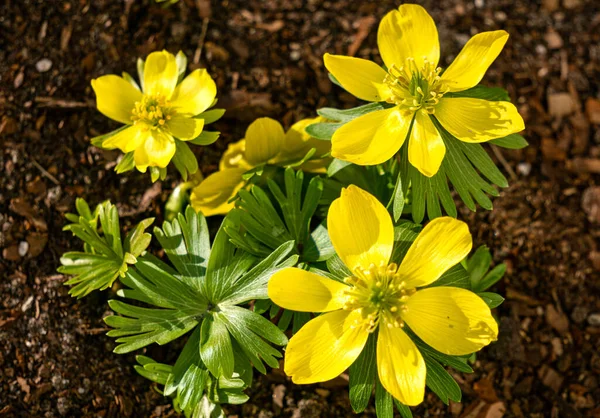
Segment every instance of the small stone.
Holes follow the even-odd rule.
[[[547,33],[543,36],[547,44],[550,49],[560,49],[563,45],[564,43],[562,38],[559,33],[552,29],[549,29]]]
[[[39,60],[35,65],[38,72],[43,73],[49,71],[52,67],[53,64],[52,61],[46,58],[42,58],[44,59]]]
[[[517,165],[517,172],[525,177],[529,175],[531,172],[532,167],[530,163],[526,162],[522,162]]]
[[[591,313],[587,319],[589,325],[594,326],[600,326],[600,313],[593,313],[592,315]]]
[[[575,111],[575,103],[573,99],[569,93],[554,93],[548,95],[548,110],[551,116],[558,118],[561,118],[570,114]]]
[[[276,405],[280,408],[283,408],[283,400],[286,390],[286,386],[282,384],[281,384],[274,387],[272,396],[273,402]]]
[[[22,257],[24,257],[27,253],[29,249],[29,243],[26,241],[20,241],[18,247],[18,254]]]

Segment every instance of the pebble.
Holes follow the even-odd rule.
[[[22,257],[24,257],[27,253],[29,249],[29,243],[26,241],[20,241],[18,247],[18,254]]]
[[[517,172],[526,177],[527,176],[531,173],[532,167],[530,163],[526,162],[522,162],[517,165]]]
[[[52,67],[53,64],[52,61],[46,58],[42,58],[44,59],[39,60],[35,65],[38,72],[43,73],[49,71]]]
[[[593,313],[592,315],[591,313],[587,319],[588,323],[592,326],[600,326],[600,313]]]

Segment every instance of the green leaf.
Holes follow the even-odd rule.
[[[488,272],[484,278],[478,283],[477,288],[474,288],[474,291],[479,292],[483,291],[488,289],[495,284],[500,280],[501,280],[505,273],[507,268],[506,264],[502,263],[493,268],[490,272]]]
[[[394,222],[398,222],[402,214],[404,207],[405,200],[403,191],[402,186],[402,182],[400,172],[397,177],[396,183],[394,187],[394,191],[391,199],[388,205],[388,208],[391,204]]]
[[[140,81],[140,86],[142,91],[146,90],[145,89],[144,82],[144,72],[145,60],[138,58],[136,64],[138,74],[138,78]]]
[[[294,266],[298,260],[298,256],[290,256],[293,248],[293,243],[292,241],[283,244],[275,250],[267,257],[245,274],[237,279],[223,291],[220,295],[220,305],[231,305],[244,303],[250,300],[268,298],[267,289],[267,285],[270,278],[274,273],[284,268]]]
[[[452,367],[458,371],[466,373],[472,373],[473,369],[467,364],[466,358],[462,357],[452,356],[439,352],[428,345],[418,338],[415,334],[410,331],[407,331],[413,341],[417,346],[419,350],[423,356],[428,356],[438,361],[442,364],[446,366]]]
[[[151,358],[141,355],[137,355],[136,359],[140,365],[135,365],[134,368],[139,374],[147,379],[160,384],[164,386],[172,373],[172,366],[167,365],[163,365],[155,362]]]
[[[503,303],[505,299],[501,296],[495,293],[489,292],[480,292],[476,294],[481,297],[491,310],[499,306]]]
[[[471,284],[468,273],[461,264],[457,264],[444,273],[439,279],[427,286],[428,287],[434,287],[445,286],[456,287],[471,290]]]
[[[122,72],[122,77],[133,86],[138,90],[142,91],[138,84],[135,80],[130,74],[126,72]]]
[[[154,222],[154,218],[148,218],[141,221],[126,237],[124,244],[125,251],[126,251],[136,257],[140,256],[146,249],[149,246],[152,236],[144,231]]]
[[[74,275],[65,284],[73,287],[69,290],[70,294],[79,298],[84,297],[94,290],[104,290],[110,287],[118,277],[124,276],[129,264],[135,263],[135,254],[131,254],[126,251],[134,252],[129,248],[131,239],[127,238],[124,252],[121,238],[119,220],[117,209],[109,202],[105,202],[97,206],[93,214],[84,199],[77,199],[76,205],[79,215],[70,214],[66,215],[73,223],[67,225],[62,229],[69,231],[84,242],[84,252],[66,252],[61,258],[62,266],[58,268],[58,272],[69,275]],[[148,219],[143,221],[134,228],[132,235],[141,237],[136,240],[135,252],[142,248],[149,238],[143,232],[152,220]],[[102,234],[97,229],[98,223],[99,219]]]
[[[286,242],[293,241],[295,250],[300,256],[301,260],[314,262],[320,260],[329,255],[330,251],[322,231],[318,231],[314,237],[310,230],[311,221],[321,200],[323,189],[323,181],[318,177],[312,177],[306,186],[303,171],[295,171],[291,168],[286,168],[283,173],[283,180],[278,176],[279,183],[272,179],[267,180],[268,191],[254,184],[250,191],[240,190],[236,206],[227,217],[228,221],[225,229],[231,240],[236,246],[262,258]],[[316,247],[322,244],[323,248]]]
[[[199,354],[200,338],[200,330],[198,327],[191,335],[180,354],[173,368],[173,372],[165,385],[165,396],[174,396],[180,408],[185,411],[193,410],[200,402],[206,389],[210,382],[210,378],[209,373],[202,361]]]
[[[377,102],[378,103],[371,103],[353,108],[344,110],[333,108],[322,108],[317,110],[317,114],[329,120],[342,122],[342,124],[372,112],[385,109],[391,107],[386,104]]]
[[[489,141],[489,143],[505,148],[510,149],[521,149],[526,147],[530,144],[526,141],[524,137],[518,134],[512,134],[505,137],[496,139]]]
[[[177,271],[175,275],[190,286],[200,291],[202,287],[202,279],[205,275],[211,250],[209,233],[205,218],[201,213],[196,213],[192,207],[188,206],[185,211],[185,215],[179,213],[173,222],[164,221],[162,228],[155,228],[154,233],[165,253]]]
[[[487,246],[483,245],[478,248],[472,256],[468,258],[467,263],[467,269],[469,273],[471,282],[474,289],[477,289],[476,284],[480,282],[489,269],[491,264],[492,258],[491,254]]]
[[[284,346],[287,342],[287,338],[279,328],[263,317],[251,311],[235,306],[224,306],[222,310],[223,319],[230,333],[240,346],[243,351],[250,360],[255,368],[265,375],[266,369],[262,361],[271,367],[276,368],[279,366],[278,358],[282,356],[280,352],[265,341]]]
[[[370,334],[366,344],[356,361],[350,366],[349,373],[349,395],[351,405],[355,413],[362,413],[366,408],[372,395],[374,385],[377,378],[376,347],[376,339],[373,334]]]
[[[215,142],[216,142],[220,135],[220,132],[214,131],[209,131],[203,130],[200,135],[193,139],[187,142],[197,145],[205,145],[203,146],[209,145]]]
[[[119,345],[115,349],[115,353],[126,353],[153,343],[163,345],[185,334],[198,324],[198,320],[205,314],[208,307],[208,302],[205,296],[199,291],[166,271],[151,258],[141,257],[136,265],[136,271],[130,268],[122,282],[130,288],[119,291],[119,295],[151,304],[158,308],[148,308],[135,306],[116,300],[108,301],[112,310],[125,316],[109,316],[103,319],[110,326],[115,328],[106,334],[112,337],[118,337],[116,341]]]
[[[459,386],[449,373],[433,358],[425,355],[424,357],[426,366],[426,386],[430,389],[448,406],[450,400],[457,402],[461,402],[462,393]]]
[[[103,142],[108,139],[130,127],[130,125],[124,125],[119,128],[106,134],[94,137],[90,140],[91,144],[99,148],[103,148]]]
[[[375,404],[376,414],[378,418],[393,418],[393,397],[382,385],[378,378],[377,380],[375,395]]]
[[[323,122],[312,124],[307,126],[305,130],[310,136],[317,139],[326,141],[330,141],[333,135],[337,129],[343,125],[343,123],[334,123]]]
[[[133,151],[123,155],[121,159],[115,167],[115,169],[114,169],[117,174],[121,174],[132,170],[135,168],[134,153]]]
[[[334,254],[333,256],[327,259],[326,263],[328,271],[339,281],[343,281],[347,277],[354,275],[343,262],[337,254]]]
[[[325,219],[312,232],[303,252],[305,260],[310,261],[318,262],[327,260],[335,254],[335,250],[331,241],[325,225],[326,221]]]
[[[353,163],[351,163],[347,161],[336,159],[334,158],[331,162],[327,169],[327,175],[328,177],[332,177],[339,172],[339,171],[352,164]]]
[[[225,376],[232,377],[234,368],[234,356],[233,349],[227,328],[225,324],[221,318],[221,314],[218,312],[208,316],[203,320],[201,328],[200,351],[200,357],[210,372],[216,377]]]
[[[176,151],[173,157],[172,161],[177,169],[180,173],[184,181],[187,181],[188,175],[193,174],[198,171],[198,163],[196,157],[189,147],[185,142],[175,139]]]
[[[409,407],[399,402],[398,400],[394,399],[394,403],[399,413],[402,418],[411,418],[413,417],[412,412]]]
[[[184,78],[187,67],[187,58],[185,54],[180,50],[176,55],[175,58],[177,66],[178,72],[178,77],[177,84],[181,83]]]
[[[204,121],[205,125],[216,122],[218,120],[225,114],[225,109],[210,109],[196,116],[194,117],[196,118],[205,120]]]
[[[454,97],[464,97],[482,99],[492,101],[510,101],[510,96],[506,90],[498,87],[487,87],[482,85],[479,85],[463,91],[457,92],[452,92],[448,93],[444,96],[449,98]]]

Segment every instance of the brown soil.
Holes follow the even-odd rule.
[[[108,73],[135,72],[135,59],[157,49],[182,50],[189,56],[190,68],[207,67],[218,83],[220,105],[229,110],[217,127],[224,134],[214,147],[195,147],[204,174],[212,172],[226,143],[240,138],[249,122],[258,115],[279,118],[287,125],[323,106],[351,107],[358,101],[329,83],[321,58],[324,51],[376,58],[376,22],[397,3],[393,1],[364,2],[345,0],[226,1],[184,0],[166,10],[148,0],[68,0],[62,1],[4,0],[0,15],[0,248],[0,416],[174,416],[170,403],[133,371],[134,355],[115,355],[103,321],[111,292],[96,293],[78,302],[67,294],[63,277],[55,273],[61,253],[80,244],[62,229],[65,212],[73,210],[75,197],[85,197],[92,205],[108,198],[117,204],[127,226],[149,215],[162,219],[164,201],[179,178],[173,171],[165,182],[152,185],[148,176],[137,173],[119,176],[113,172],[115,154],[91,147],[88,139],[117,126],[96,111],[89,79]],[[422,1],[439,25],[443,60],[447,65],[472,33],[502,28],[511,32],[509,43],[484,80],[486,84],[505,86],[525,117],[530,148],[520,151],[503,150],[497,155],[512,183],[495,202],[495,211],[461,212],[472,228],[477,245],[488,244],[497,263],[506,260],[509,272],[496,289],[508,299],[497,311],[502,326],[499,341],[479,355],[474,375],[456,375],[464,392],[463,403],[445,406],[430,394],[423,405],[413,410],[416,416],[456,416],[474,418],[600,416],[600,271],[600,187],[596,185],[600,171],[600,4],[593,0],[543,0],[539,2],[503,0]],[[344,378],[320,385],[297,387],[277,371],[265,377],[256,377],[249,403],[226,410],[232,415],[252,417],[290,416],[299,417],[351,416]],[[154,345],[146,351],[157,360],[172,361],[175,353]]]

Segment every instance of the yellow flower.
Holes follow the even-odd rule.
[[[440,352],[451,355],[464,355],[477,351],[497,338],[498,328],[489,308],[479,296],[465,289],[443,286],[418,289],[433,283],[447,270],[461,261],[471,250],[472,240],[466,223],[445,216],[431,221],[416,238],[399,267],[391,259],[394,240],[394,227],[387,210],[375,197],[351,184],[331,205],[328,215],[328,229],[335,251],[353,274],[342,283],[298,268],[286,268],[273,275],[268,284],[268,293],[273,302],[287,309],[305,312],[326,312],[309,322],[291,338],[286,351],[285,370],[295,383],[303,384],[327,381],[339,375],[355,361],[365,345],[370,333],[377,332],[377,365],[379,378],[385,389],[405,405],[416,405],[423,401],[426,369],[422,355],[403,328],[407,326],[426,343]]]
[[[213,104],[216,94],[216,85],[205,69],[197,69],[178,84],[179,71],[175,56],[167,51],[151,53],[145,61],[141,89],[136,84],[116,75],[105,75],[91,81],[97,100],[97,107],[100,112],[112,119],[128,126],[103,141],[102,146],[108,149],[118,148],[125,153],[133,152],[135,164],[140,171],[145,172],[148,166],[164,168],[168,165],[176,151],[175,138],[184,141],[192,140],[201,134],[204,126],[204,119],[193,117],[205,111]]]
[[[500,53],[508,38],[508,33],[502,30],[480,33],[470,39],[451,65],[442,73],[438,65],[440,54],[438,35],[434,21],[421,5],[405,4],[387,14],[381,21],[378,31],[378,47],[387,71],[372,61],[352,57],[324,54],[325,66],[345,89],[360,99],[373,102],[385,102],[395,105],[391,108],[370,113],[353,120],[339,128],[332,137],[332,156],[361,165],[374,165],[387,161],[397,152],[408,138],[408,156],[410,163],[424,175],[430,177],[436,174],[445,155],[446,147],[432,119],[436,120],[452,135],[464,142],[480,143],[524,130],[524,123],[515,106],[508,102],[444,96],[450,92],[460,92],[475,86],[481,81],[487,69]]]
[[[307,126],[325,120],[320,117],[302,120],[294,124],[286,133],[280,123],[270,118],[265,117],[255,120],[247,129],[244,139],[229,145],[221,159],[218,172],[212,174],[194,188],[191,194],[191,204],[196,211],[201,211],[206,216],[228,213],[234,206],[234,202],[229,202],[245,184],[242,175],[253,168],[265,164],[284,166],[301,161],[311,149],[315,149],[312,159],[305,162],[299,167],[307,172],[324,173],[331,158],[323,157],[330,152],[330,142],[313,138],[304,131]]]

